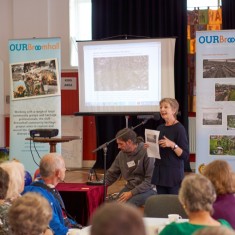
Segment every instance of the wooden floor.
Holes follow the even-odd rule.
[[[77,170],[67,170],[66,173],[65,180],[63,180],[67,183],[86,183],[88,180],[90,169],[84,168]],[[108,187],[108,189],[107,194],[111,194],[114,193],[119,192],[125,183],[125,181],[121,179],[119,179],[112,185]],[[99,179],[102,179],[103,177],[103,171],[101,170],[96,170],[96,174]]]

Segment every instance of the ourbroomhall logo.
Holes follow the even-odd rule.
[[[56,50],[60,49],[60,43],[58,42],[55,44],[48,43],[46,44],[41,44],[43,45],[38,44],[34,45],[30,43],[26,44],[28,43],[13,43],[9,45],[9,50],[12,51],[31,51],[36,50],[34,51],[49,50]]]
[[[201,44],[212,44],[229,43],[235,43],[235,37],[226,37],[222,35],[218,36],[219,35],[210,35],[208,36],[201,36],[198,38],[198,42]]]

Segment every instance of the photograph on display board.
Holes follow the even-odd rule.
[[[210,138],[210,155],[230,155],[235,156],[235,136],[233,135],[211,135]]]
[[[204,59],[203,62],[203,78],[235,78],[235,59]]]
[[[224,84],[216,83],[215,86],[215,101],[235,101],[235,84]]]
[[[203,125],[222,125],[222,112],[212,112],[210,113],[203,113]]]
[[[14,64],[10,64],[11,85],[13,93],[13,100],[25,99],[51,96],[60,95],[60,86],[57,59],[45,59],[47,60],[32,61]]]
[[[235,115],[227,115],[227,130],[235,130]]]

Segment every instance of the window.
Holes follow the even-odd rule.
[[[70,56],[70,62],[71,66],[78,66],[78,57],[77,40],[91,40],[91,10],[91,0],[70,0]]]
[[[201,9],[203,8],[207,8],[210,7],[212,9],[218,9],[221,5],[221,0],[205,0],[207,1],[203,0],[187,0],[187,7],[188,9],[198,7]]]
[[[92,36],[91,13],[91,0],[70,0],[70,55],[71,53],[70,59],[70,63],[72,67],[78,66],[78,53],[76,40],[91,40]],[[198,7],[201,9],[210,7],[210,9],[217,9],[221,4],[221,0],[187,0],[187,6],[189,10]]]

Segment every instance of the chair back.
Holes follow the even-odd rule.
[[[158,195],[154,195],[148,198],[145,204],[144,211],[144,216],[147,217],[167,218],[168,218],[168,214],[179,214],[182,218],[187,219],[188,217],[183,208],[180,202],[179,203],[178,195],[166,194],[160,194]]]

